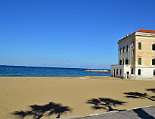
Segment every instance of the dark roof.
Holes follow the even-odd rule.
[[[126,111],[112,112],[107,113],[99,115],[89,116],[78,118],[72,118],[75,119],[155,119],[155,106],[151,106],[151,107],[140,108]]]

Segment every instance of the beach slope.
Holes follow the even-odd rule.
[[[129,109],[133,108],[146,106],[155,105],[154,101],[150,100],[146,98],[140,99],[136,98],[134,99],[126,97],[124,93],[127,92],[137,92],[146,93],[151,96],[155,95],[152,91],[146,91],[146,89],[155,88],[155,80],[151,80],[147,81],[143,80],[123,80],[119,79],[117,80],[113,78],[107,77],[1,77],[0,80],[0,117],[3,119],[15,119],[16,117],[10,113],[15,111],[28,110],[30,105],[36,104],[41,105],[46,104],[50,102],[60,103],[65,106],[69,106],[72,110],[72,111],[64,115],[64,117],[72,117],[90,115],[88,114],[102,113],[104,110],[96,110],[92,109],[90,104],[86,103],[89,99],[101,97],[105,97],[123,101],[126,102],[125,104],[117,107],[119,109]],[[44,117],[47,118],[49,117]]]

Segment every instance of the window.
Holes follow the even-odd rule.
[[[155,58],[153,59],[152,60],[152,65],[155,65]]]
[[[153,70],[153,76],[155,76],[155,70]]]
[[[113,76],[115,77],[115,70],[114,68],[114,72]]]
[[[125,64],[129,64],[129,62],[127,58],[125,61]]]
[[[127,72],[127,80],[129,77],[129,72]]]
[[[120,60],[119,64],[122,65],[122,60]]]
[[[118,75],[118,68],[116,71],[116,75]]]
[[[125,51],[125,47],[123,47],[123,54]]]
[[[131,72],[131,74],[134,74],[134,71],[132,67]]]
[[[152,44],[152,50],[155,50],[155,44]]]
[[[138,58],[138,65],[141,65],[142,63],[142,58]]]
[[[138,69],[138,75],[141,75],[141,69]]]
[[[128,44],[126,47],[126,52],[128,52]]]
[[[113,76],[115,77],[115,70],[114,68]]]
[[[141,50],[142,49],[141,42],[139,42],[138,45],[138,49]]]

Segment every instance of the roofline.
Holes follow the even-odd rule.
[[[148,30],[141,28],[143,29],[140,29],[128,35],[127,35],[119,40],[117,43],[118,44],[122,41],[126,39],[127,37],[136,36],[136,33],[141,32],[139,33],[152,34],[154,37],[155,33],[155,30]]]
[[[130,34],[125,36],[126,37],[121,38],[117,43],[118,44],[122,41],[126,39],[128,37],[135,36],[136,32],[134,32]]]
[[[137,30],[136,32],[140,32],[147,33],[151,33],[155,34],[155,30],[147,30],[142,28],[142,29]]]

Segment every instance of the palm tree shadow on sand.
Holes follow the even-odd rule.
[[[89,100],[85,103],[92,105],[91,106],[92,108],[96,110],[98,110],[102,109],[108,111],[106,112],[113,111],[123,111],[125,110],[120,110],[113,108],[120,105],[124,105],[126,102],[121,101],[109,98],[93,98]]]
[[[127,93],[123,93],[125,94],[127,98],[131,98],[135,99],[133,98],[142,99],[148,99],[152,101],[155,101],[155,96],[151,96],[146,93],[134,92],[125,92]]]
[[[14,115],[20,118],[20,119],[24,119],[25,117],[32,116],[33,118],[34,119],[40,119],[45,116],[49,116],[49,117],[53,115],[56,115],[56,118],[60,118],[61,116],[62,115],[68,112],[71,112],[71,108],[67,106],[64,106],[60,104],[52,102],[47,103],[49,104],[41,105],[30,105],[30,110],[26,111],[16,111],[12,113]]]
[[[155,88],[148,88],[150,89],[146,89],[146,91],[152,91],[150,92],[155,93]]]
[[[153,101],[155,101],[155,96],[152,96],[147,93],[135,92],[128,92],[124,93],[126,96],[128,98],[135,99],[133,98],[138,99],[147,99]],[[142,119],[155,119],[154,117],[147,113],[144,109],[140,108],[141,109],[134,109],[133,111]],[[155,93],[155,89],[153,88],[149,88],[151,89],[146,89],[146,91],[150,91],[154,93]]]
[[[155,88],[149,88],[151,89],[146,89],[146,91],[151,91],[149,92],[155,93]],[[153,100],[154,102],[155,100],[155,96],[151,96],[151,97]]]
[[[30,111],[24,111],[20,110],[22,111],[16,111],[12,113],[14,115],[19,117],[17,118],[23,119],[27,116],[32,116],[32,112]]]

